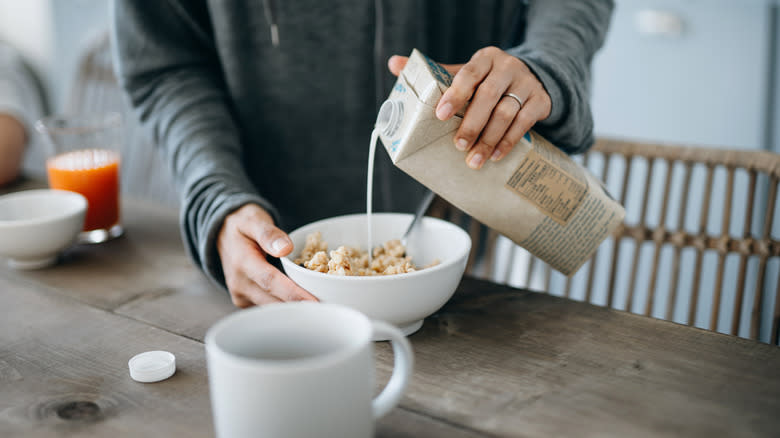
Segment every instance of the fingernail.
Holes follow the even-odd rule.
[[[288,245],[290,243],[288,239],[284,238],[279,238],[272,243],[272,248],[274,252],[278,253],[285,249]]]
[[[441,105],[439,106],[436,111],[436,115],[440,120],[444,120],[448,118],[451,114],[452,110],[452,105],[448,102]]]
[[[457,140],[455,144],[457,149],[461,151],[465,151],[468,146],[468,141],[465,139],[461,138]]]
[[[473,169],[479,169],[480,165],[481,165],[483,160],[483,156],[481,154],[477,153],[472,156],[473,157],[469,160],[468,165]]]
[[[490,158],[491,161],[496,161],[499,159],[501,155],[501,151],[499,149],[495,149],[492,154]]]

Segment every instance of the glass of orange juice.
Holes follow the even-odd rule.
[[[120,154],[123,139],[121,114],[116,113],[46,117],[36,122],[36,130],[43,135],[51,149],[46,165],[49,187],[77,192],[85,196],[88,202],[84,228],[79,237],[80,243],[100,243],[122,235],[123,231],[120,218]]]

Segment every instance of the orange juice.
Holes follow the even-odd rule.
[[[88,204],[84,227],[84,232],[99,229],[108,229],[119,223],[119,154],[114,151],[98,149],[84,149],[58,155],[48,159],[46,164],[50,188],[78,192],[86,197]]]

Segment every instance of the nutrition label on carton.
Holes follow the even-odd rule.
[[[587,193],[587,181],[577,178],[534,150],[530,150],[507,182],[506,186],[535,205],[550,218],[565,226],[586,197]]]

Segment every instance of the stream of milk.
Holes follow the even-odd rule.
[[[366,200],[367,235],[367,246],[366,246],[369,256],[369,262],[371,262],[373,258],[372,249],[373,240],[372,217],[372,205],[374,162],[377,141],[379,136],[379,131],[375,128],[372,132],[370,141],[368,162],[367,169]]]

